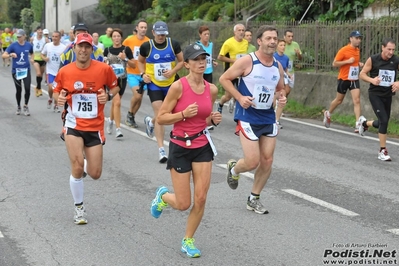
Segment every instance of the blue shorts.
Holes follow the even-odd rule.
[[[47,74],[47,82],[48,84],[52,84],[56,76],[50,75],[52,74]]]
[[[143,81],[142,77],[140,75],[132,74],[127,74],[127,81],[129,85],[130,88],[137,87],[138,87],[140,82]],[[147,85],[145,85],[143,89],[146,90],[147,90]]]
[[[240,121],[237,121],[236,132],[235,132],[238,136],[240,131],[248,140],[257,141],[261,136],[272,137],[276,137],[278,133],[278,128],[276,123],[272,124],[260,125],[254,125],[247,122],[242,121],[238,120]]]

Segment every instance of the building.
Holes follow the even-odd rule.
[[[99,0],[45,0],[44,28],[48,28],[50,32],[57,30],[63,29],[67,32],[74,25],[81,22],[85,23],[89,25],[100,24],[104,23],[106,20],[105,16],[100,13],[96,10]]]

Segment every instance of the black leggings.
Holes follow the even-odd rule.
[[[121,97],[122,97],[125,91],[126,86],[127,82],[127,78],[118,78],[118,85],[120,89],[119,92],[118,92]]]
[[[21,80],[17,80],[16,78],[16,74],[12,74],[14,82],[16,89],[16,99],[18,107],[20,107],[20,105],[22,94],[22,82],[24,85],[25,94],[24,97],[25,101],[25,105],[28,105],[29,100],[30,96],[30,92],[31,76],[30,70],[28,70],[27,77]]]
[[[373,122],[373,127],[378,128],[378,132],[381,134],[387,134],[388,122],[390,118],[391,109],[392,97],[393,96],[387,97],[383,97],[379,96],[369,93],[369,99],[372,106],[374,112],[378,119]]]

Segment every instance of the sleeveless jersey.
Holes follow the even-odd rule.
[[[392,83],[396,81],[397,72],[399,64],[399,57],[393,55],[390,59],[386,60],[382,59],[381,54],[382,53],[371,56],[372,68],[370,71],[370,77],[373,78],[379,76],[381,80],[379,85],[377,86],[370,83],[369,92],[375,95],[386,97],[390,97],[396,93],[392,93]]]
[[[209,74],[213,73],[213,62],[212,58],[213,50],[213,43],[211,42],[208,43],[208,46],[203,45],[201,41],[197,41],[197,44],[201,46],[210,56],[207,56],[206,59],[206,68],[204,74]]]
[[[43,48],[46,43],[45,41],[45,37],[43,36],[39,41],[36,36],[34,37],[32,42],[34,55],[34,60],[39,61],[43,61],[43,59],[41,57],[41,52]]]
[[[198,111],[197,115],[175,123],[173,127],[172,134],[177,136],[184,137],[186,133],[189,136],[195,135],[205,129],[207,125],[206,118],[211,114],[212,108],[212,99],[210,91],[210,84],[204,80],[205,88],[203,93],[199,94],[195,93],[191,88],[188,83],[186,77],[183,77],[179,80],[182,84],[182,93],[181,97],[177,102],[175,107],[172,111],[172,113],[178,113],[184,110],[189,105],[195,102],[198,104]],[[191,146],[187,147],[184,141],[172,139],[169,140],[180,146],[187,148],[197,148],[205,146],[208,142],[206,135],[202,135],[197,138],[193,140]]]
[[[134,60],[135,60],[136,65],[135,69],[129,66],[128,65],[126,69],[128,74],[132,74],[139,75],[140,73],[139,68],[138,70],[138,65],[137,61],[140,54],[140,47],[144,42],[148,42],[150,40],[149,38],[145,36],[143,40],[139,40],[136,35],[129,37],[123,41],[123,45],[126,46],[130,47],[130,48],[132,51]]]
[[[150,51],[147,57],[146,62],[146,69],[145,73],[150,75],[152,83],[160,87],[168,87],[173,83],[175,79],[175,75],[169,78],[164,77],[163,73],[174,68],[176,64],[176,58],[175,54],[173,50],[172,43],[170,38],[166,38],[167,43],[165,48],[161,49],[156,48],[153,40],[149,40],[150,46]]]
[[[280,74],[277,61],[273,58],[273,63],[270,67],[262,64],[258,59],[254,53],[250,53],[253,62],[252,70],[248,75],[241,77],[238,88],[239,92],[244,96],[251,96],[255,98],[253,101],[256,106],[245,109],[236,100],[236,109],[234,119],[236,121],[240,120],[255,125],[260,125],[275,124],[275,112],[273,108],[274,94],[280,78]]]

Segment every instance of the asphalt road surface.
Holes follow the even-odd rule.
[[[284,118],[282,122],[284,128],[279,133],[272,175],[260,198],[270,211],[268,215],[259,215],[246,210],[246,200],[251,190],[253,173],[242,174],[237,191],[230,190],[226,182],[226,162],[231,158],[240,159],[242,153],[238,137],[234,135],[235,123],[225,107],[222,124],[211,133],[219,153],[214,162],[212,180],[204,218],[195,236],[197,246],[202,252],[202,257],[192,260],[180,252],[180,245],[184,232],[188,211],[180,212],[167,208],[159,219],[154,219],[150,214],[149,208],[157,187],[162,184],[172,189],[169,173],[163,164],[158,164],[158,152],[156,142],[146,136],[143,121],[145,115],[153,113],[147,95],[136,117],[139,128],[133,129],[123,126],[124,139],[116,139],[114,134],[108,136],[104,151],[104,165],[102,177],[98,180],[85,179],[85,203],[89,224],[80,227],[73,223],[73,201],[69,187],[70,166],[64,143],[59,137],[61,126],[60,115],[46,109],[47,93],[36,99],[32,86],[30,104],[31,117],[16,116],[15,89],[9,69],[0,66],[0,266],[45,265],[217,265],[317,266],[337,264],[344,265],[398,265],[399,233],[398,183],[399,153],[397,140],[390,140],[387,146],[393,162],[381,162],[377,158],[379,146],[376,136],[370,133],[363,137],[353,133],[353,129],[332,124],[332,129],[323,128],[321,121]],[[122,100],[122,116],[124,121],[132,93],[128,88]],[[166,143],[170,127],[166,127]],[[110,112],[108,102],[105,115]],[[33,75],[32,84],[36,83]]]

